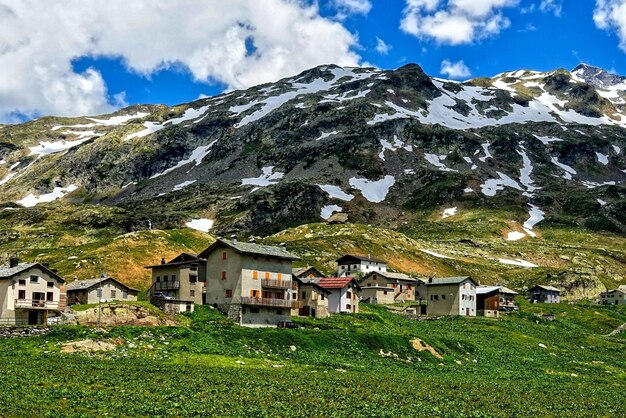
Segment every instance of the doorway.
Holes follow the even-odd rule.
[[[37,325],[41,323],[41,319],[40,321],[41,316],[41,312],[34,310],[30,310],[28,313],[28,325]]]

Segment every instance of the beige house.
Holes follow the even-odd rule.
[[[477,316],[477,308],[476,289],[478,285],[471,277],[451,277],[449,278],[431,278],[426,281],[421,281],[417,290],[418,300],[425,300],[427,304],[426,307],[426,313],[430,315],[452,315],[473,316]]]
[[[78,304],[94,304],[100,302],[125,301],[137,301],[138,290],[125,285],[114,278],[103,275],[103,277],[83,280],[75,280],[67,285],[67,296],[69,305]]]
[[[326,277],[324,274],[314,267],[310,266],[305,266],[307,267],[293,268],[292,271],[293,276],[301,279],[304,278],[321,278]]]
[[[329,302],[328,296],[332,293],[330,290],[320,287],[317,283],[322,278],[299,278],[294,275],[293,279],[296,286],[296,290],[297,298],[301,306],[298,311],[298,316],[308,316],[316,318],[324,318],[329,316],[329,312],[328,308]]]
[[[340,277],[355,276],[360,277],[374,271],[381,272],[386,272],[387,268],[387,262],[383,260],[368,256],[346,255],[337,260],[337,276]]]
[[[152,270],[152,284],[148,292],[151,302],[163,309],[170,312],[192,312],[195,304],[203,304],[206,295],[205,266],[204,260],[200,260],[196,254],[182,253],[167,263],[162,257],[160,264],[145,267]]]
[[[62,289],[65,280],[44,264],[32,263],[20,263],[18,258],[12,256],[9,265],[0,267],[0,324],[12,325],[35,324],[46,324],[49,318],[57,315],[65,308],[66,296]]]
[[[317,281],[318,286],[331,292],[328,298],[328,308],[330,313],[359,313],[360,286],[353,277],[340,277],[338,278],[322,278]]]
[[[600,304],[609,305],[613,305],[626,304],[626,289],[621,290],[621,285],[619,289],[609,290],[600,294]]]
[[[365,302],[376,304],[391,304],[411,301],[415,301],[415,291],[418,281],[405,274],[384,271],[372,272],[368,274],[360,281],[361,291],[361,300]]]
[[[292,279],[292,262],[300,258],[287,251],[284,245],[277,247],[257,244],[253,242],[246,243],[240,242],[234,236],[229,241],[221,238],[198,255],[206,261],[206,277],[207,289],[206,303],[216,307],[241,325],[252,326],[275,326],[279,321],[291,319],[292,312],[295,316],[303,305],[298,301],[297,289]]]

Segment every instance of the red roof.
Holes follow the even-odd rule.
[[[339,277],[341,278],[333,277],[323,278],[319,280],[317,284],[321,287],[327,289],[341,289],[345,287],[350,284],[350,282],[354,281],[354,277]]]

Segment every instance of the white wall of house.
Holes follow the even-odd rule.
[[[359,299],[355,289],[351,285],[340,289],[329,289],[332,293],[328,297],[328,310],[332,313],[353,313],[358,312],[358,307]]]
[[[59,307],[61,292],[61,283],[44,271],[37,267],[33,267],[9,279],[4,279],[0,280],[0,322],[11,324],[11,320],[21,322],[28,320],[28,305],[33,303],[33,300],[43,296],[43,300],[50,311],[56,311]]]
[[[470,280],[466,280],[459,285],[459,315],[466,316],[476,316],[476,287]]]
[[[375,262],[366,260],[362,260],[360,261],[355,261],[351,263],[338,264],[337,275],[340,277],[358,273],[366,274],[374,271],[387,272],[387,264],[379,262]]]

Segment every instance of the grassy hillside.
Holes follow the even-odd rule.
[[[522,305],[522,310],[503,319],[465,318],[412,321],[392,314],[384,308],[364,306],[362,314],[334,316],[325,320],[302,320],[303,329],[242,329],[212,310],[201,306],[192,316],[191,327],[116,327],[105,330],[79,327],[60,327],[41,337],[0,340],[0,371],[4,377],[0,398],[5,416],[21,416],[27,410],[30,416],[127,415],[224,416],[534,416],[618,416],[626,414],[622,390],[626,381],[624,351],[625,335],[604,336],[626,321],[626,308],[585,305]],[[87,354],[60,354],[63,343],[87,338],[109,342],[117,347],[111,351]],[[412,343],[416,337],[431,345],[443,358],[438,360],[428,351],[416,351]],[[555,321],[546,321],[535,314],[554,313]]]
[[[549,283],[565,289],[569,298],[578,299],[595,298],[600,291],[624,283],[626,267],[626,238],[615,234],[602,234],[571,226],[546,222],[535,229],[539,237],[512,242],[504,239],[509,231],[518,230],[526,215],[515,221],[508,213],[496,210],[461,209],[457,215],[445,219],[441,218],[442,207],[433,211],[420,213],[401,228],[394,230],[358,224],[330,225],[323,223],[302,225],[261,239],[264,243],[275,245],[286,241],[289,249],[303,258],[302,264],[311,264],[328,273],[334,271],[336,258],[345,253],[368,254],[388,260],[393,269],[421,277],[459,275],[471,275],[485,284],[502,283],[521,290],[538,283]],[[149,287],[150,275],[143,267],[160,261],[161,257],[170,258],[183,251],[200,252],[214,241],[214,236],[186,228],[173,229],[184,222],[177,218],[169,222],[171,229],[147,230],[148,220],[119,208],[100,206],[73,206],[56,203],[27,209],[0,211],[0,261],[6,261],[10,255],[18,253],[23,260],[48,262],[68,279],[97,276],[104,271],[130,285],[143,289]],[[521,260],[535,264],[537,269],[501,264],[500,259]]]

